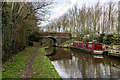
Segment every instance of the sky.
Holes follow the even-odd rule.
[[[51,19],[53,19],[61,16],[62,15],[70,8],[76,3],[76,0],[54,0],[55,4],[54,8],[50,11],[52,12],[51,15]]]
[[[72,8],[77,2],[77,5],[79,8],[83,6],[84,4],[87,5],[91,5],[99,1],[101,3],[105,3],[111,1],[109,0],[53,0],[53,1],[55,4],[53,8],[51,10],[50,18],[49,19],[50,21],[58,18],[64,14],[65,13],[66,13],[69,8]],[[117,2],[120,0],[110,0],[113,2]],[[43,22],[44,25],[47,24],[45,21],[45,24]]]

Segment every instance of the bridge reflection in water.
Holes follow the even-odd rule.
[[[46,52],[52,54],[48,56],[50,59],[52,63],[55,67],[57,71],[62,78],[119,78],[120,76],[120,67],[117,66],[120,66],[120,61],[116,59],[113,59],[109,57],[105,56],[95,56],[91,55],[88,53],[84,53],[79,51],[73,50],[72,51],[68,49],[60,48],[52,48],[54,50],[51,52],[50,53],[51,49],[50,51],[51,48],[47,49]],[[53,54],[55,55],[52,55]]]

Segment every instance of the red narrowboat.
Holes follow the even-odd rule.
[[[72,42],[70,48],[74,48],[83,50],[89,52],[93,54],[103,54],[102,48],[102,44],[100,43],[94,43],[90,42],[86,43],[77,41],[73,41],[75,42]]]

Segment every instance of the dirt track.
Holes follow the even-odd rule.
[[[35,53],[36,53],[38,48],[36,48],[32,53],[27,63],[27,65],[22,77],[23,78],[29,78],[32,72],[32,65],[34,61],[34,59]]]

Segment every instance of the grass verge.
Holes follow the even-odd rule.
[[[12,59],[11,59],[3,64],[2,67],[2,72],[3,70],[2,74],[2,78],[22,78],[23,73],[25,69],[30,56],[31,56],[32,52],[37,48],[35,47],[29,47],[27,48],[21,52],[16,55],[13,56]]]
[[[32,65],[33,71],[31,77],[32,78],[57,78],[62,79],[58,74],[55,69],[48,57],[45,56],[45,48],[39,48],[37,51],[36,57],[34,61],[33,66]]]
[[[70,47],[72,40],[67,40],[69,41],[66,41],[60,45],[60,46],[68,48],[69,47]]]
[[[2,67],[2,72],[3,70],[2,74],[2,77],[3,79],[8,78],[22,78],[22,76],[24,72],[27,65],[27,63],[30,57],[33,52],[37,47],[29,47],[27,48],[21,52],[16,55],[13,56],[12,59],[11,59],[3,64]],[[58,74],[55,69],[48,57],[45,56],[45,48],[49,48],[47,47],[41,48],[39,47],[36,52],[32,66],[32,73],[30,77],[31,78],[55,78],[53,79],[57,78],[57,79],[59,78],[60,80],[62,79]]]

